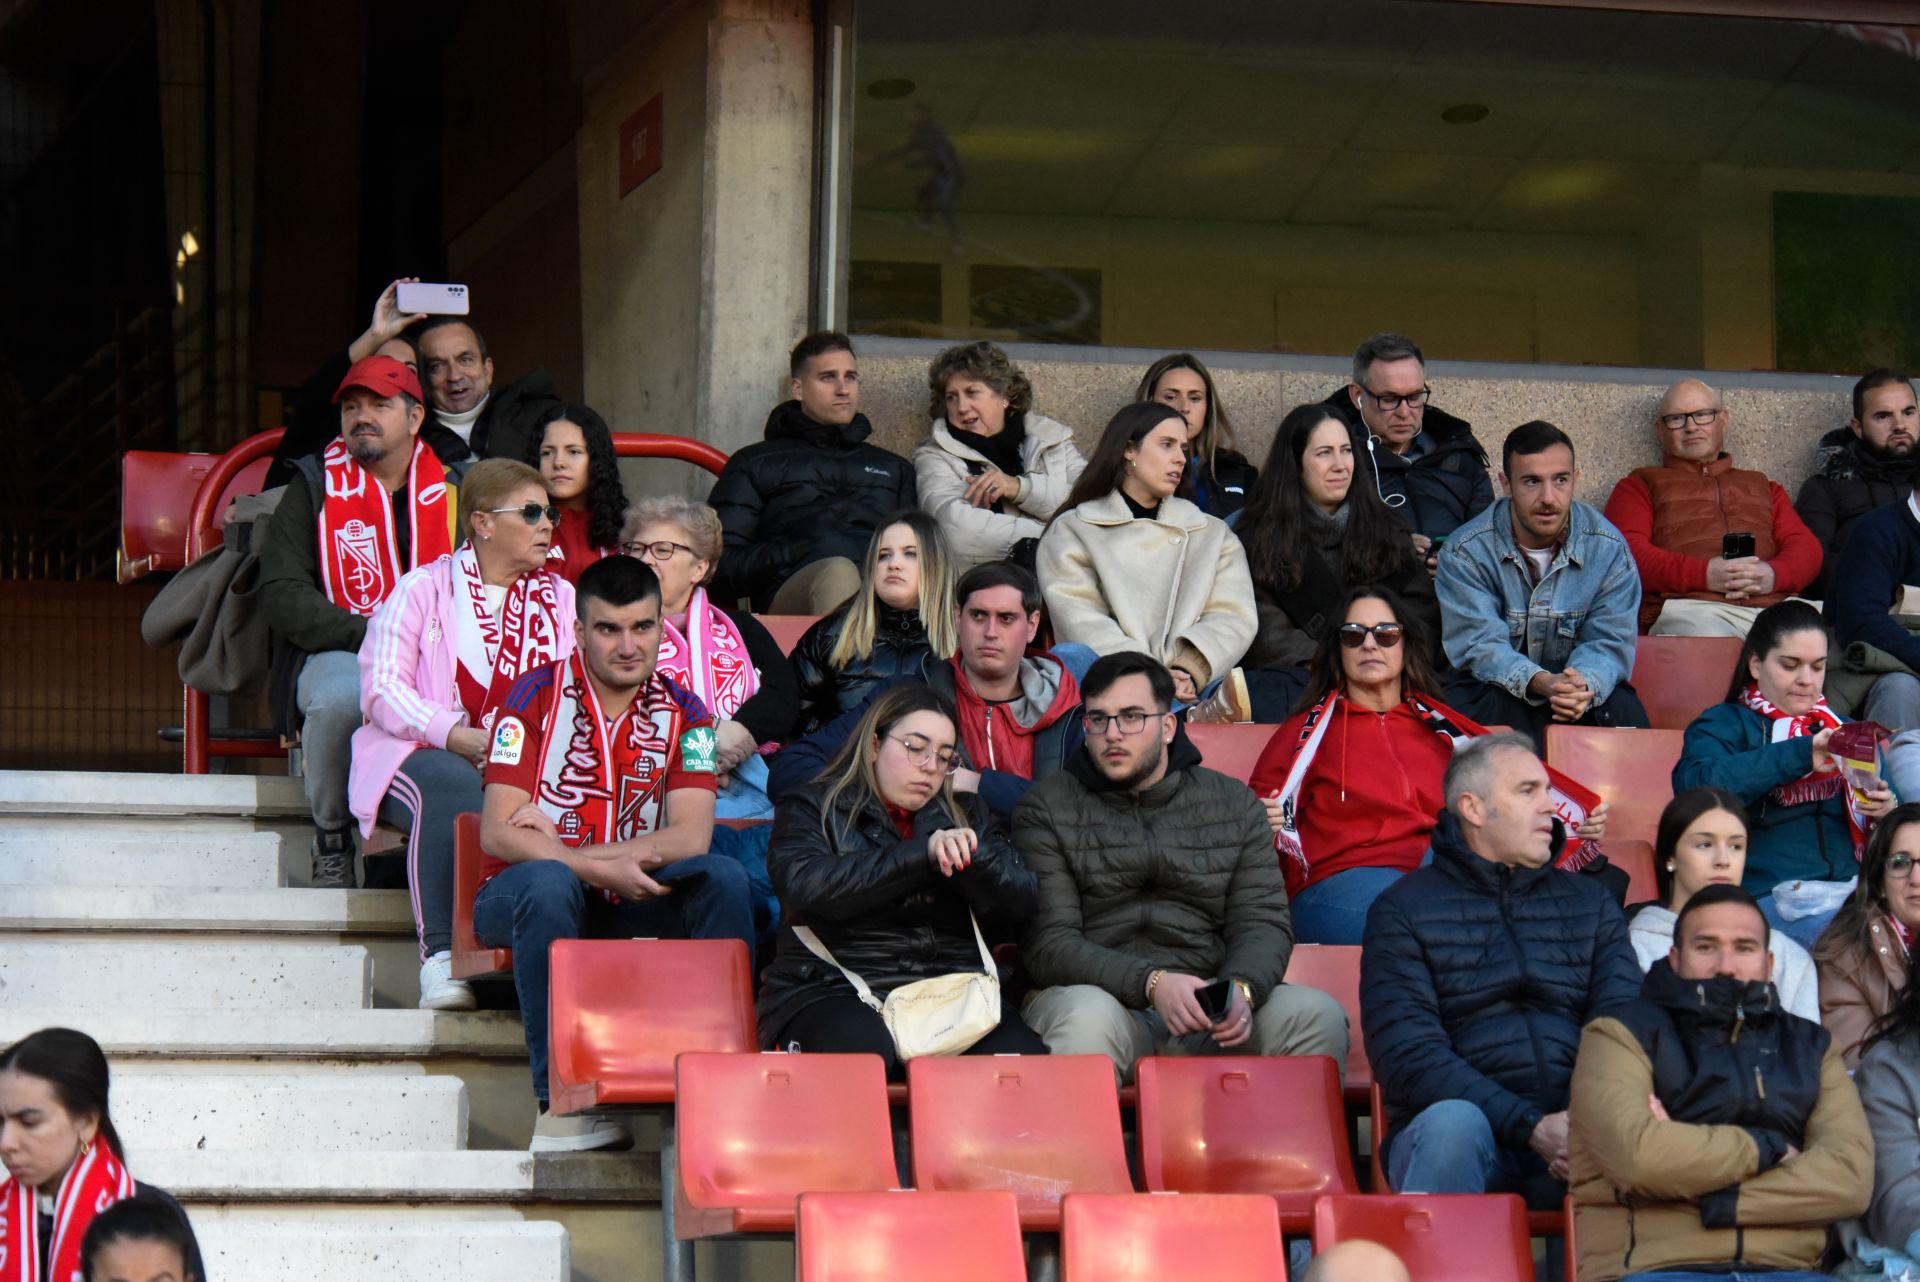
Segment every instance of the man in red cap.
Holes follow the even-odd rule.
[[[351,734],[362,723],[357,656],[370,614],[391,594],[403,573],[451,552],[457,511],[456,470],[445,467],[419,435],[424,416],[420,384],[413,370],[388,355],[372,355],[353,364],[334,395],[341,430],[320,455],[303,458],[274,515],[261,554],[260,605],[275,639],[275,679],[292,681],[292,703],[301,739],[306,792],[317,830],[313,850],[313,885],[324,887],[352,886],[354,846],[347,794]]]

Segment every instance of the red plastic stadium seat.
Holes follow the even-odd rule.
[[[1570,1211],[1526,1211],[1523,1204],[1524,1221],[1532,1234],[1550,1237],[1560,1235],[1570,1221]],[[1370,1094],[1370,1114],[1373,1150],[1376,1155],[1384,1152],[1386,1139],[1389,1129],[1380,1085],[1375,1081]],[[1375,1192],[1391,1193],[1390,1184],[1385,1162],[1376,1161],[1373,1172]],[[1318,1228],[1314,1236],[1318,1243]],[[1574,1277],[1570,1270],[1568,1278]]]
[[[1635,661],[1631,681],[1649,715],[1651,727],[1664,730],[1683,730],[1701,713],[1723,698],[1743,644],[1742,638],[1642,636],[1637,639]]]
[[[807,1193],[799,1199],[797,1282],[870,1282],[875,1279],[910,1278],[915,1282],[1025,1282],[1026,1270],[1016,1202],[1011,1193],[894,1191],[875,1193]]]
[[[1606,839],[1654,842],[1661,812],[1672,797],[1672,771],[1679,758],[1684,737],[1681,731],[1554,725],[1547,728],[1547,763],[1601,795],[1611,806]]]
[[[1214,1282],[1284,1282],[1287,1276],[1285,1247],[1272,1199],[1253,1195],[1074,1194],[1065,1198],[1063,1220],[1063,1282],[1155,1282],[1184,1277]]]
[[[1649,842],[1618,840],[1609,837],[1601,843],[1608,861],[1628,875],[1629,883],[1625,902],[1630,905],[1658,899],[1658,888],[1654,866],[1653,849]]]
[[[1237,779],[1244,783],[1248,782],[1260,757],[1278,727],[1272,725],[1252,723],[1234,724],[1191,724],[1187,725],[1187,734],[1202,756],[1202,763],[1208,768]]]
[[[675,1182],[675,1234],[682,1240],[719,1234],[794,1231],[798,1198],[807,1193],[882,1192],[898,1185],[882,1061],[872,1054],[689,1054],[681,1055],[676,1065],[677,1175]]]
[[[1150,1057],[1139,1061],[1137,1124],[1143,1185],[1152,1192],[1269,1194],[1275,1199],[1287,1230],[1304,1233],[1311,1228],[1314,1200],[1323,1194],[1360,1192],[1348,1146],[1337,1064],[1328,1056],[1247,1057]]]
[[[915,1187],[930,1190],[1007,1189],[1018,1198],[1023,1229],[1056,1232],[1060,1222],[1060,1199],[1071,1192],[1131,1192],[1112,1061],[1102,1055],[966,1056],[913,1059],[908,1065],[911,1146]]]
[[[561,1115],[588,1110],[673,1103],[675,1058],[683,1052],[752,1053],[758,1048],[748,948],[741,940],[555,940],[550,949],[550,1110]]]
[[[487,948],[479,943],[473,924],[474,900],[480,885],[481,854],[480,829],[481,816],[477,812],[456,815],[454,852],[451,974],[457,979],[471,979],[511,973],[512,951],[508,948]]]
[[[1351,1108],[1365,1107],[1373,1078],[1363,1039],[1359,996],[1360,946],[1297,944],[1292,952],[1284,979],[1288,982],[1319,989],[1338,1001],[1348,1017],[1350,1033],[1350,1053],[1343,1071],[1345,1100]]]
[[[1378,1242],[1399,1255],[1414,1282],[1451,1282],[1470,1279],[1474,1282],[1534,1282],[1527,1212],[1522,1199],[1509,1193],[1484,1195],[1368,1195],[1323,1197],[1315,1206],[1312,1238],[1315,1252],[1342,1241],[1357,1239]]]
[[[807,631],[822,616],[794,615],[767,615],[755,615],[784,653],[791,654],[794,648]]]

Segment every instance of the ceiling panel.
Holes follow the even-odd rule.
[[[956,203],[959,210],[1059,215],[1093,215],[1104,211],[1116,190],[1137,165],[1146,145],[1142,142],[1089,131],[1054,130],[1019,133],[968,133],[955,138],[967,178]]]
[[[1899,169],[1920,141],[1920,125],[1911,114],[1891,108],[1863,105],[1816,88],[1789,84],[1779,86],[1756,110],[1720,157],[1725,163],[1741,166],[1889,172]]]
[[[1504,157],[1348,150],[1334,156],[1289,218],[1294,223],[1360,226],[1374,222],[1378,209],[1440,211],[1449,227],[1465,227],[1519,165],[1516,159]]]
[[[1069,59],[1022,49],[1011,58],[977,108],[970,126],[975,130],[1021,132],[1052,129],[1081,130],[1142,139],[1156,136],[1188,87],[1182,78],[1169,74],[1169,60],[1153,54],[1088,50]]]
[[[1716,77],[1684,78],[1611,74],[1590,83],[1564,101],[1559,117],[1538,142],[1534,154],[1551,158],[1705,163],[1717,159],[1738,133],[1743,124],[1773,88],[1772,83]]]
[[[1210,62],[1203,75],[1180,78],[1188,90],[1168,118],[1163,136],[1168,140],[1275,146],[1335,147],[1351,136],[1389,84],[1377,65],[1339,61],[1311,61],[1299,59],[1225,58]]]
[[[1592,160],[1527,160],[1506,180],[1473,225],[1486,230],[1588,235],[1630,235],[1642,232],[1663,209],[1695,186],[1695,167],[1683,164],[1632,164]]]
[[[1303,196],[1333,154],[1330,149],[1187,144],[1163,142],[1149,148],[1113,198],[1106,212],[1113,216],[1182,219],[1202,218],[1255,221],[1282,221]]]
[[[1430,151],[1456,154],[1518,156],[1529,154],[1559,116],[1567,99],[1589,86],[1589,78],[1578,74],[1557,75],[1514,72],[1510,69],[1408,67],[1384,90],[1350,140],[1356,148],[1383,151]],[[1440,115],[1447,108],[1466,103],[1485,104],[1491,113],[1475,124],[1449,124]]]
[[[859,133],[909,130],[913,105],[923,102],[947,130],[965,128],[973,119],[983,99],[990,93],[1014,50],[1009,44],[959,45],[938,49],[897,42],[861,42],[856,73],[856,120]],[[915,85],[915,93],[903,99],[876,99],[867,92],[869,86],[888,79],[904,79]]]

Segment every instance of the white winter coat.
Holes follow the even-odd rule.
[[[1030,410],[1025,416],[1021,455],[1025,472],[1010,511],[998,512],[970,505],[965,498],[969,463],[991,464],[982,453],[955,440],[944,417],[933,421],[929,437],[913,454],[920,506],[937,519],[959,572],[988,561],[1004,559],[1017,541],[1038,536],[1084,470],[1085,460],[1074,444],[1071,428]]]

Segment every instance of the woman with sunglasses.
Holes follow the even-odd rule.
[[[1849,1069],[1857,1066],[1870,1030],[1899,1000],[1908,983],[1916,932],[1920,930],[1920,878],[1913,875],[1920,860],[1920,802],[1899,805],[1876,824],[1864,851],[1855,888],[1811,950],[1818,974],[1821,1021],[1841,1048]]]
[[[424,1009],[472,1010],[473,991],[450,973],[454,817],[481,809],[481,770],[489,751],[488,710],[518,676],[568,655],[575,643],[573,586],[549,567],[548,555],[557,515],[540,474],[524,463],[495,458],[472,465],[462,483],[460,521],[466,540],[453,554],[408,573],[371,619],[359,654],[361,706],[367,722],[354,733],[348,801],[366,836],[378,820],[407,833],[407,871],[421,960],[419,1005]]]
[[[1411,543],[1409,530],[1368,483],[1354,484],[1358,472],[1353,434],[1344,422],[1319,404],[1296,407],[1283,418],[1252,496],[1237,525],[1253,581],[1260,630],[1242,662],[1255,722],[1280,722],[1292,713],[1307,680],[1306,665],[1326,632],[1339,624],[1338,604],[1346,591],[1363,584],[1388,588],[1417,619],[1424,637],[1438,638],[1441,618],[1431,579]]]
[[[775,958],[764,975],[756,1015],[766,1050],[879,1054],[892,1080],[905,1072],[887,1026],[846,974],[859,975],[876,1003],[903,985],[955,973],[990,971],[983,935],[1006,932],[1032,915],[1037,903],[1037,880],[1018,851],[976,796],[958,797],[951,784],[958,753],[954,711],[944,696],[922,684],[896,686],[874,701],[857,729],[819,778],[781,799],[768,855],[783,919]],[[1045,1054],[1046,1046],[1005,1002],[998,1025],[964,1052],[970,1054]]]
[[[610,430],[602,417],[587,405],[558,405],[547,411],[529,436],[526,462],[539,470],[560,513],[549,554],[553,567],[572,584],[587,565],[618,550],[627,504]]]
[[[1309,664],[1304,708],[1276,731],[1251,774],[1250,785],[1266,804],[1285,876],[1295,938],[1304,943],[1359,945],[1373,899],[1425,859],[1444,800],[1442,780],[1452,752],[1458,717],[1437,700],[1421,628],[1391,590],[1359,586],[1334,608],[1341,623],[1323,634]],[[1580,836],[1596,839],[1604,834],[1607,808],[1602,804],[1580,828]]]

